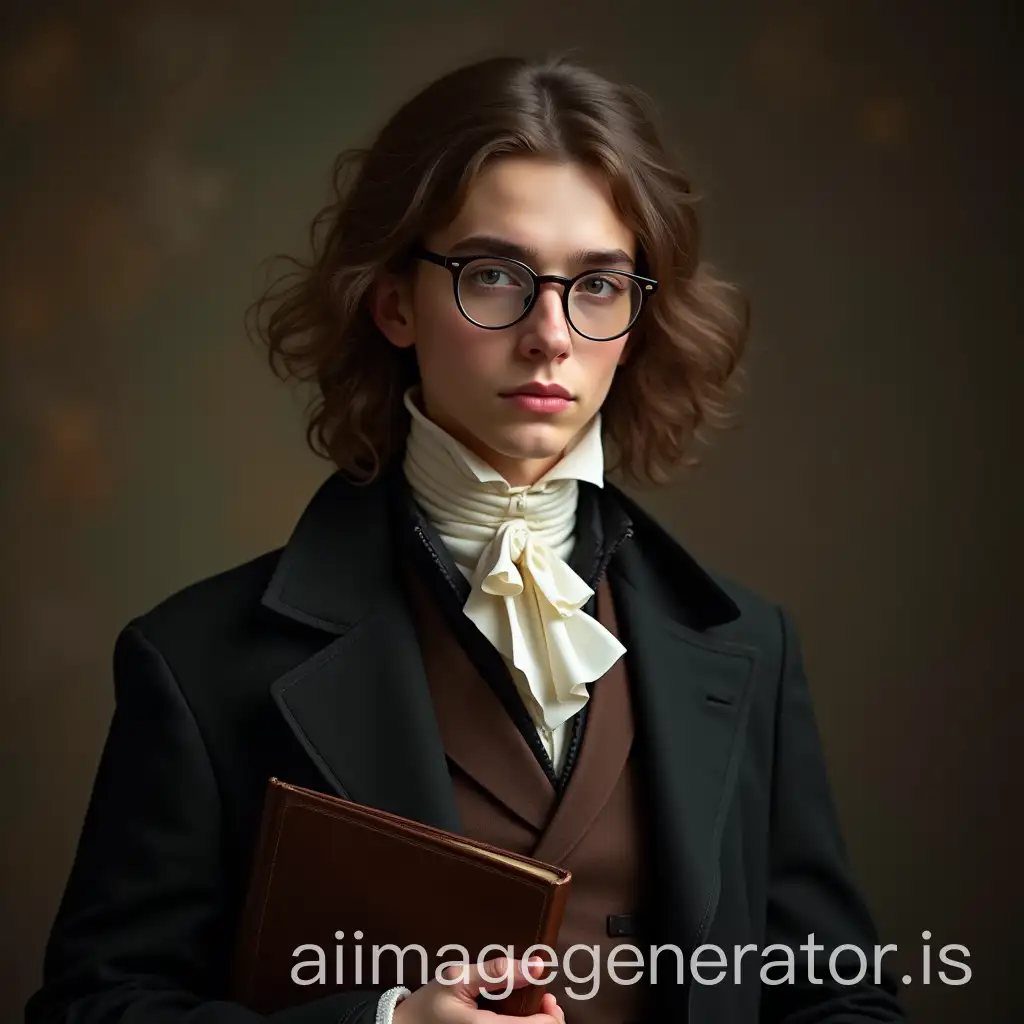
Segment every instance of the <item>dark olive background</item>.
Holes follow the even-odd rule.
[[[615,2],[409,3],[129,1],[4,6],[0,44],[0,352],[2,559],[0,566],[0,834],[0,1020],[13,1020],[38,980],[43,944],[67,873],[112,705],[109,659],[117,628],[176,588],[282,543],[327,466],[303,449],[301,397],[273,380],[242,328],[264,256],[301,247],[339,149],[364,140],[395,104],[443,69],[492,53],[559,49],[645,88],[660,104],[666,130],[702,193],[708,256],[752,297],[754,320],[739,427],[704,449],[702,467],[665,489],[638,495],[706,563],[787,605],[798,621],[848,846],[885,940],[898,943],[915,1019],[942,1023],[1015,1019],[1009,992],[1018,946],[1021,717],[1019,479],[1021,364],[1016,245],[1020,224],[1015,16],[1009,3],[637,3]],[[920,933],[969,947],[974,978],[964,987],[921,983]]]

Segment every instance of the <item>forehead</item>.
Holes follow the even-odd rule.
[[[451,247],[472,234],[495,236],[528,248],[534,248],[552,261],[570,252],[597,249],[622,249],[631,254],[635,251],[635,236],[622,221],[612,202],[606,183],[598,173],[574,163],[556,163],[533,158],[500,158],[486,166],[469,187],[464,204],[452,222],[438,236],[439,245]]]

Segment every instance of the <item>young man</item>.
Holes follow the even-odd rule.
[[[309,505],[287,546],[177,594],[127,626],[115,648],[116,709],[71,878],[48,947],[44,985],[27,1006],[28,1024],[67,1022],[350,1024],[393,1017],[400,1024],[485,1024],[478,970],[465,983],[323,996],[264,1018],[227,1000],[232,944],[268,776],[321,789],[571,868],[574,882],[557,952],[598,947],[593,978],[565,959],[534,1023],[903,1021],[887,976],[875,974],[875,933],[844,858],[793,624],[781,609],[706,570],[604,476],[613,461],[630,478],[660,480],[687,461],[695,429],[721,422],[747,324],[731,290],[701,262],[690,190],[664,151],[638,96],[568,63],[495,60],[465,68],[432,84],[393,116],[369,150],[339,160],[337,199],[323,214],[314,260],[265,299],[265,336],[278,371],[319,384],[309,436],[338,467]],[[644,959],[617,961],[617,984],[606,960],[624,942]],[[674,954],[650,962],[652,945],[675,946]]]

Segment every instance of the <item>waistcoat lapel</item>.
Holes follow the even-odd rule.
[[[555,792],[539,763],[493,689],[483,679],[449,627],[412,566],[406,572],[407,585],[435,712],[447,756],[508,809],[538,831],[544,827],[555,800]]]
[[[606,804],[620,778],[632,746],[634,727],[624,655],[617,660],[606,673],[592,684],[587,720],[578,761],[573,770],[563,795],[533,854],[536,859],[560,865],[580,840]],[[596,587],[596,618],[613,635],[618,636],[613,599],[606,577]]]
[[[428,679],[444,746],[448,757],[506,807],[542,834],[532,856],[550,863],[562,863],[604,807],[619,780],[631,748],[634,730],[626,668],[622,657],[594,684],[579,758],[560,802],[542,769],[492,688],[485,682],[444,621],[415,572],[410,570],[407,577]],[[615,636],[618,632],[610,586],[604,579],[597,586],[597,619]]]

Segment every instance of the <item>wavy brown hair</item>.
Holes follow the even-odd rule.
[[[700,234],[691,185],[669,158],[647,99],[632,87],[618,85],[570,61],[495,58],[461,68],[429,84],[392,116],[370,147],[342,152],[334,169],[334,200],[317,214],[311,230],[312,257],[305,262],[286,257],[289,268],[254,305],[255,331],[268,347],[271,365],[279,376],[316,385],[307,428],[309,446],[353,479],[367,483],[404,444],[409,418],[400,398],[405,388],[419,379],[414,350],[393,347],[373,324],[367,294],[383,271],[409,272],[411,248],[426,234],[451,222],[476,176],[488,161],[514,154],[577,162],[601,173],[619,214],[638,239],[637,271],[658,278],[659,288],[631,335],[626,362],[618,369],[601,412],[605,441],[613,447],[609,464],[637,483],[664,482],[675,468],[696,464],[691,444],[701,426],[722,427],[729,423],[729,398],[748,330],[748,306],[733,286],[717,278],[700,256]]]

